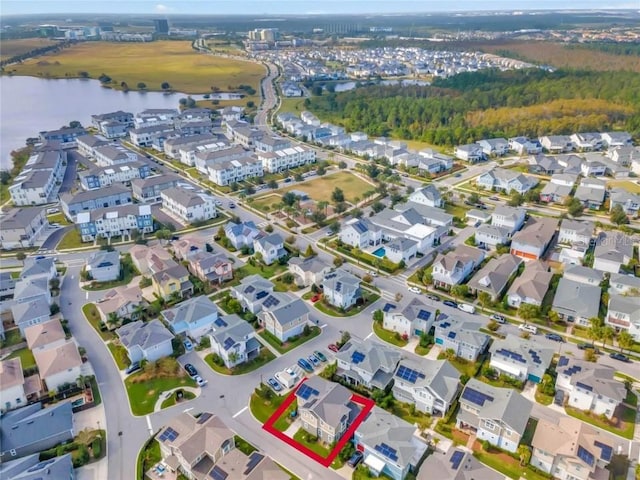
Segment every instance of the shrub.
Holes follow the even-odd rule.
[[[101,454],[102,444],[101,437],[96,437],[93,441],[91,445],[92,452],[94,458],[100,458]]]

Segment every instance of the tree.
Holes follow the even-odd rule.
[[[566,203],[568,213],[573,217],[577,217],[583,214],[584,208],[583,204],[575,197],[570,197]]]
[[[378,213],[385,209],[385,205],[378,201],[375,201],[371,206],[372,211],[376,213]]]
[[[344,261],[342,257],[335,257],[333,261],[333,263],[335,267],[339,267],[343,265]]]
[[[26,254],[23,252],[19,252],[16,254],[16,258],[17,260],[22,262],[24,266],[24,261],[26,258]]]
[[[115,312],[110,312],[107,317],[107,323],[112,327],[114,326],[119,322],[119,318],[117,313]]]
[[[520,462],[520,466],[522,467],[526,466],[529,462],[531,458],[531,448],[526,445],[523,444],[518,447],[518,453]]]
[[[161,245],[163,241],[167,240],[171,237],[171,233],[168,229],[164,228],[162,229],[157,231],[156,234],[156,238],[161,241]]]
[[[267,187],[271,189],[277,189],[278,187],[278,183],[275,179],[271,179],[267,184]]]
[[[316,170],[316,174],[319,176],[324,176],[326,173],[326,169],[324,166],[320,165]]]
[[[514,191],[511,196],[507,204],[508,205],[512,207],[516,207],[520,206],[524,202],[524,198],[523,195],[515,191]]]
[[[633,337],[628,331],[624,330],[618,334],[617,341],[619,347],[621,351],[626,350],[630,350],[633,346],[635,342]]]
[[[422,277],[421,280],[423,284],[427,286],[433,284],[433,276],[431,273],[427,272],[425,272]]]
[[[308,245],[305,251],[304,256],[308,258],[314,256],[316,253],[313,248],[311,244],[308,244]]]
[[[52,290],[56,290],[59,289],[60,285],[60,279],[57,277],[53,277],[49,282],[49,286]]]
[[[287,206],[293,206],[297,201],[297,199],[294,193],[290,192],[286,192],[282,197],[282,202]]]
[[[378,309],[374,311],[373,315],[373,319],[374,321],[379,323],[383,321],[384,315],[382,311],[383,310]]]
[[[538,306],[526,303],[522,303],[518,309],[518,316],[526,321],[538,317],[540,313],[540,310]]]
[[[602,327],[601,335],[602,345],[604,349],[604,347],[608,341],[610,341],[614,338],[615,334],[615,333],[614,329],[610,326],[606,325],[606,326]]]
[[[468,293],[468,286],[466,285],[455,285],[451,288],[450,292],[453,297],[457,299],[465,297]]]
[[[249,108],[250,109],[255,107],[255,102],[253,101],[248,101],[246,104],[247,108]]]
[[[243,310],[242,306],[238,300],[234,298],[229,298],[229,299],[226,304],[227,309],[230,313],[234,314],[238,314],[242,312]]]
[[[344,161],[340,161],[338,164],[338,168],[341,169],[346,169],[347,167],[347,163]]]
[[[145,83],[143,82],[139,82],[137,85],[138,90],[145,90],[147,87]]]
[[[6,170],[2,170],[1,172],[0,170],[0,183],[3,185],[8,185],[12,177],[10,172]]]
[[[547,314],[547,316],[548,320],[553,323],[558,323],[560,320],[558,313],[552,310]]]
[[[629,220],[623,209],[621,205],[617,204],[611,209],[610,218],[611,222],[617,225],[621,225],[629,223]]]
[[[162,82],[161,86],[162,90],[169,90],[171,87],[170,83],[165,81],[166,82]]]
[[[272,233],[274,231],[274,227],[270,224],[269,224],[265,226],[265,231],[268,233]]]
[[[487,292],[482,291],[478,295],[478,301],[483,309],[490,305],[491,305],[492,301],[491,295]]]
[[[345,201],[344,193],[340,188],[336,187],[332,193],[331,197],[333,202],[337,204],[341,203]]]

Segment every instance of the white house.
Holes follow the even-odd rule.
[[[528,340],[511,334],[502,339],[495,339],[490,348],[491,355],[490,366],[501,374],[505,374],[522,382],[529,381],[536,383],[540,383],[546,371],[549,367],[555,352],[555,348],[541,343],[535,340]]]
[[[198,341],[213,329],[215,323],[219,316],[218,310],[215,304],[206,296],[197,296],[186,300],[169,309],[162,312],[162,317],[167,323],[174,334],[179,335],[183,334]]]
[[[339,233],[339,237],[342,242],[348,245],[362,249],[375,245],[379,245],[382,241],[382,233],[381,229],[366,219],[352,219],[343,225]]]
[[[434,311],[426,306],[419,298],[414,298],[400,311],[395,311],[395,305],[391,304],[386,305],[383,309],[383,328],[387,330],[397,332],[401,335],[406,337],[419,336],[428,334],[436,319]]]
[[[491,215],[491,226],[508,229],[510,236],[521,228],[524,224],[526,215],[526,209],[499,205],[494,210]]]
[[[510,240],[510,236],[511,232],[508,228],[485,224],[483,224],[475,230],[474,237],[476,246],[485,247],[495,247],[498,245],[502,245],[507,244]]]
[[[561,278],[558,285],[552,304],[552,310],[558,313],[559,317],[582,326],[590,326],[589,322],[590,318],[597,317],[599,312],[601,293],[601,288],[597,285],[590,285],[565,278]]]
[[[261,233],[253,221],[249,221],[245,222],[239,223],[230,222],[226,223],[224,227],[225,234],[235,249],[239,250],[246,246],[252,247],[254,241]]]
[[[452,251],[448,252],[444,255],[439,253],[433,264],[433,280],[436,287],[448,289],[463,282],[484,259],[485,254],[482,250],[464,245],[459,245]]]
[[[633,336],[636,341],[640,341],[640,303],[638,296],[626,296],[612,294],[609,299],[607,315],[604,322],[618,330],[627,330]]]
[[[33,353],[40,377],[46,384],[48,391],[54,391],[66,384],[75,384],[81,372],[82,363],[82,359],[78,351],[78,348],[74,341],[70,340],[63,343],[43,349],[36,349]]]
[[[606,145],[608,149],[615,147],[627,146],[632,144],[632,139],[631,135],[627,132],[606,132],[601,134],[602,142]]]
[[[584,222],[576,220],[564,219],[561,221],[558,238],[558,243],[569,244],[571,245],[576,244],[589,245],[594,234],[595,230],[594,224],[591,222]]]
[[[462,160],[467,161],[470,163],[475,163],[481,161],[485,159],[485,154],[481,145],[477,143],[472,143],[474,144],[460,145],[455,147],[454,154],[456,157]]]
[[[34,207],[30,208],[17,208],[9,209],[0,219],[0,245],[2,249],[8,250],[16,248],[25,248],[32,247],[41,234],[46,231],[49,225],[44,208]]]
[[[330,271],[332,267],[315,256],[305,258],[299,257],[292,257],[288,263],[290,272],[296,276],[297,284],[307,286],[314,285],[321,285],[323,282],[325,277]]]
[[[402,356],[398,350],[386,345],[367,339],[361,341],[351,338],[336,355],[337,365],[336,375],[343,378],[348,383],[355,386],[360,385],[370,389],[376,388],[384,391],[392,381],[393,374]]]
[[[143,359],[152,362],[164,357],[170,356],[173,352],[172,343],[174,336],[157,318],[148,322],[144,322],[140,320],[124,325],[115,331],[126,350],[129,358],[132,363],[139,362]]]
[[[611,189],[610,196],[610,207],[609,211],[611,211],[615,206],[620,205],[624,213],[631,217],[637,217],[640,209],[640,194],[630,192],[622,188]]]
[[[94,148],[94,155],[97,165],[101,167],[112,166],[138,161],[138,154],[126,148],[119,144],[109,144]]]
[[[255,315],[261,311],[263,301],[267,299],[274,290],[274,283],[257,274],[245,277],[241,280],[239,285],[231,287],[231,295],[238,300],[244,309],[249,311]]]
[[[563,135],[552,135],[550,136],[546,136],[540,137],[539,141],[544,149],[549,152],[557,154],[562,153],[568,152],[573,150],[573,144],[569,136]]]
[[[254,239],[253,244],[254,252],[258,253],[262,256],[262,260],[266,265],[270,265],[282,257],[288,255],[284,247],[284,242],[281,236],[276,233],[272,234],[259,236]]]
[[[476,182],[478,186],[487,190],[499,190],[508,193],[515,191],[521,194],[525,193],[533,188],[538,184],[538,180],[534,177],[528,176],[516,171],[497,167],[495,167],[490,170],[478,176]]]
[[[257,152],[257,157],[260,161],[264,170],[270,173],[275,173],[316,162],[316,150],[305,147],[297,146],[293,146],[284,149],[264,152]]]
[[[226,368],[232,368],[238,365],[252,360],[258,356],[262,345],[255,337],[255,332],[252,326],[237,315],[233,314],[219,317],[214,324],[214,329],[209,335],[211,342],[211,351],[219,356],[224,361]]]
[[[438,189],[432,183],[413,192],[409,197],[408,201],[414,202],[420,204],[432,207],[442,207],[443,202],[442,197]]]
[[[515,137],[509,139],[509,148],[514,151],[520,155],[527,154],[531,155],[538,154],[542,152],[542,146],[537,139],[529,139],[525,137]]]
[[[208,194],[191,191],[180,188],[175,187],[166,189],[161,192],[162,204],[163,209],[183,222],[189,224],[196,222],[208,220],[217,217],[217,211],[214,198]]]
[[[484,139],[477,142],[482,148],[483,152],[487,157],[492,156],[502,156],[508,153],[509,147],[509,143],[506,139],[502,138],[492,138],[490,139]]]
[[[264,326],[265,330],[273,335],[283,343],[292,337],[303,333],[305,326],[309,325],[309,311],[307,305],[300,299],[290,294],[282,293],[272,293],[262,301],[262,311],[258,313],[258,319],[260,324]]]
[[[209,180],[217,185],[224,186],[250,178],[261,177],[264,175],[263,165],[260,160],[252,156],[246,156],[230,160],[225,160],[207,165],[207,172]]]
[[[14,179],[12,185],[9,186],[9,194],[14,205],[19,206],[28,206],[45,204],[55,200],[55,194],[66,170],[67,158],[66,152],[60,151],[48,151],[39,153],[29,158],[19,174]]]
[[[448,317],[445,315],[440,315],[434,325],[434,337],[435,343],[441,350],[445,351],[451,349],[456,356],[474,362],[485,351],[489,343],[490,337],[486,334],[480,331],[481,326],[479,323],[466,321],[456,317]]]
[[[49,320],[50,316],[50,305],[43,294],[23,302],[17,303],[11,306],[11,312],[14,323],[19,327],[22,337],[25,337],[25,329],[31,326],[40,324]]]
[[[594,252],[594,259],[593,268],[607,272],[614,273],[618,273],[622,265],[628,265],[633,257],[633,250],[634,242],[632,238],[620,232],[602,232],[596,240],[596,246]]]
[[[24,385],[24,379],[21,359],[18,357],[7,359],[0,361],[0,409],[2,412],[19,407],[27,404]]]
[[[85,269],[91,280],[98,282],[104,282],[116,280],[120,277],[121,270],[120,261],[120,255],[118,251],[97,251],[90,255],[87,261]]]
[[[347,309],[355,305],[362,297],[362,291],[360,285],[360,279],[342,269],[339,269],[326,275],[325,276],[322,285],[324,299],[330,304],[338,308]]]

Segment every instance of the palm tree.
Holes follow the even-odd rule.
[[[525,466],[529,463],[531,456],[531,452],[530,448],[526,445],[520,445],[518,448],[518,453],[520,462],[520,466],[524,467]]]
[[[146,309],[145,305],[141,303],[138,303],[134,308],[132,313],[134,318],[139,319],[145,313]]]
[[[234,352],[229,353],[228,357],[229,361],[232,365],[235,365],[237,361],[239,356],[237,352],[233,351]]]
[[[607,342],[612,340],[614,338],[615,332],[613,328],[609,326],[603,326],[601,330],[601,336],[602,344],[603,348],[604,348]]]
[[[618,345],[621,351],[625,350],[630,350],[634,343],[634,339],[632,335],[627,331],[622,331],[618,334],[617,341]]]
[[[118,323],[119,319],[117,312],[111,312],[108,314],[107,321],[108,325],[111,327]]]
[[[326,217],[327,214],[327,209],[329,205],[329,202],[327,201],[319,201],[317,205],[317,209],[320,210],[322,210],[324,213]]]
[[[88,377],[83,375],[84,374],[79,374],[76,380],[77,385],[81,388],[85,388],[87,383]]]

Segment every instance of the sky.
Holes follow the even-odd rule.
[[[1,0],[0,15],[59,13],[163,14],[169,16],[173,14],[207,14],[211,15],[248,14],[269,14],[273,15],[296,14],[334,14],[397,13],[496,10],[588,9],[616,9],[621,8],[640,9],[640,0],[612,0],[604,2],[600,0],[458,0],[454,2],[438,0],[264,0],[187,0],[183,1],[171,0],[66,0]]]

